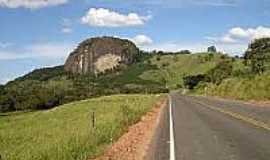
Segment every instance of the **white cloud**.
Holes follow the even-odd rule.
[[[13,51],[11,52],[4,51],[0,51],[0,60],[11,60],[18,59],[37,58],[45,58],[49,59],[54,58],[64,58],[69,55],[69,53],[73,50],[74,46],[72,45],[67,44],[51,43],[45,43],[43,44],[36,44],[24,47],[25,48],[22,48],[20,52]]]
[[[68,27],[64,27],[63,29],[62,27],[62,31],[61,29],[62,33],[64,33],[68,34],[73,32],[73,30],[72,29]]]
[[[136,26],[145,25],[143,24],[151,18],[151,16],[141,16],[136,13],[130,13],[126,15],[107,9],[101,8],[91,8],[86,14],[86,15],[81,18],[81,22],[90,26],[105,27],[121,27]]]
[[[248,47],[248,44],[252,41],[259,38],[270,37],[270,28],[262,26],[257,26],[259,27],[252,28],[248,28],[236,27],[229,29],[226,33],[221,36],[207,37],[204,38],[208,40],[208,42],[216,46],[218,46],[219,50],[228,53],[240,55],[244,53]]]
[[[235,28],[230,29],[227,35],[228,36],[234,38],[248,38],[249,37],[249,33],[245,30],[239,27],[235,27]]]
[[[239,40],[235,39],[230,35],[226,35],[222,37],[221,37],[220,41],[223,43],[227,44],[228,42],[228,44],[231,43],[237,43],[238,41]]]
[[[256,28],[249,28],[245,29],[240,27],[231,28],[227,33],[220,37],[206,37],[206,39],[214,41],[218,43],[222,43],[226,44],[233,43],[231,44],[248,43],[255,39],[266,37],[270,37],[270,28],[261,26],[260,26]]]
[[[20,8],[20,7],[24,8],[33,9],[37,9],[46,7],[51,6],[55,6],[64,4],[68,2],[68,0],[0,0],[0,6],[10,8]]]
[[[139,35],[135,36],[136,37],[129,39],[132,41],[137,45],[140,46],[144,46],[151,45],[153,42],[153,40],[149,37],[145,35]]]

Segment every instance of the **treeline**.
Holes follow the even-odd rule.
[[[126,75],[126,71],[130,70],[132,66],[122,66],[113,71],[108,71],[104,74],[94,75],[91,74],[87,75],[75,75],[65,72],[63,66],[56,66],[58,67],[39,69],[34,71],[26,75],[8,83],[6,86],[0,86],[0,112],[27,110],[48,109],[59,105],[78,100],[106,95],[127,93],[164,93],[169,92],[165,85],[149,82],[145,82],[139,78],[139,77],[131,82],[121,80],[124,79],[129,79],[128,75]],[[134,72],[143,72],[143,69],[148,67],[144,62],[152,56],[143,52],[142,52],[136,57],[136,62],[133,68]],[[135,68],[140,65],[140,69]]]
[[[238,78],[247,79],[247,81],[251,81],[258,76],[265,74],[270,71],[270,38],[261,38],[254,41],[249,45],[247,50],[243,56],[244,57],[231,57],[224,55],[214,68],[213,68],[204,74],[194,75],[188,75],[183,78],[185,88],[197,90],[201,90],[205,89],[209,86],[218,86],[222,84],[225,80],[232,78]],[[238,67],[242,65],[244,67]],[[227,86],[228,90],[230,86]],[[229,90],[225,92],[230,92]],[[218,94],[220,93],[215,93]]]

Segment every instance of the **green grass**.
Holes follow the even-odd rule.
[[[215,85],[209,85],[206,93],[207,95],[224,97],[227,98],[231,98],[243,100],[270,100],[270,73],[266,73],[262,75],[258,75],[252,78],[244,78],[236,77],[224,80],[221,84],[217,86]]]
[[[142,115],[149,111],[155,102],[159,100],[162,96],[152,95],[117,95],[81,101],[68,104],[50,110],[31,112],[17,112],[2,114],[0,116],[0,153],[3,160],[45,160],[49,159],[58,160],[83,160],[94,157],[102,153],[108,145],[117,140],[126,130],[128,126],[138,121]],[[96,118],[95,128],[92,127],[92,115],[94,111]]]
[[[145,80],[154,81],[162,84],[166,83],[167,87],[171,89],[175,89],[179,86],[183,86],[183,77],[187,75],[192,75],[203,74],[205,73],[216,65],[220,59],[220,55],[218,54],[214,55],[214,57],[210,60],[205,61],[205,56],[206,58],[208,54],[204,53],[198,53],[200,54],[180,55],[169,55],[161,56],[159,61],[158,56],[154,56],[151,60],[151,64],[156,66],[157,69],[147,70],[143,72],[140,76],[140,78]]]

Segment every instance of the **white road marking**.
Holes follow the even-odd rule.
[[[172,99],[170,95],[169,98],[169,110],[170,114],[169,112],[170,116],[170,160],[175,160],[175,147],[174,134],[173,123],[172,108]]]

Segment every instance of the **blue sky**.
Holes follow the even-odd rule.
[[[76,46],[80,42],[86,38],[98,36],[115,36],[129,39],[135,42],[141,49],[150,50],[161,50],[174,51],[184,49],[188,49],[194,51],[204,51],[210,45],[216,45],[219,50],[231,54],[242,54],[245,50],[249,42],[256,38],[270,36],[270,0],[158,0],[34,0],[0,0],[0,83],[4,83],[37,68],[58,65],[64,63],[67,56]]]

